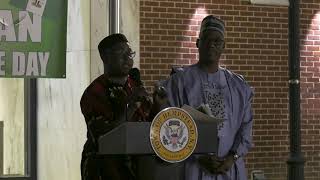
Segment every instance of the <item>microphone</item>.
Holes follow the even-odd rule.
[[[142,86],[142,82],[140,78],[140,72],[138,68],[131,68],[128,74],[128,77],[126,85],[127,87],[127,91],[129,95],[132,95],[134,86],[135,87],[138,87]],[[140,107],[138,107],[137,112],[141,117],[144,121],[146,118],[146,113],[145,115],[143,108],[142,110],[141,103],[143,102],[137,101],[139,102],[134,102]],[[144,98],[143,96],[142,98]]]
[[[137,87],[142,85],[142,82],[140,76],[140,72],[138,68],[131,68],[128,74],[128,85],[131,90],[132,90],[133,87]]]

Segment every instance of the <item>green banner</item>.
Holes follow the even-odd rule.
[[[67,0],[0,0],[0,77],[31,78],[66,78],[66,44],[67,22]]]

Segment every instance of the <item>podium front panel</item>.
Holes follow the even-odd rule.
[[[133,154],[131,155],[138,154],[155,154],[151,146],[149,137],[150,131],[151,122],[126,122],[104,135],[99,138],[98,142],[99,150],[98,154]],[[195,121],[197,125],[198,134],[198,138],[196,147],[193,153],[196,154],[217,153],[217,125],[215,122],[201,121]]]
[[[103,136],[99,138],[99,154],[154,154],[153,150],[150,143],[149,136],[150,127],[151,123],[149,122],[126,122],[111,131]]]

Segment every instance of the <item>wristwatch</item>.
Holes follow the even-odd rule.
[[[234,153],[233,156],[234,161],[236,161],[240,156],[238,154]]]
[[[234,161],[236,161],[240,156],[236,153],[238,152],[232,150],[228,153],[231,155],[232,155]]]

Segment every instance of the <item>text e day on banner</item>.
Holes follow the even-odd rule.
[[[66,70],[66,48],[67,4],[67,0],[0,0],[0,77],[29,78],[65,78]]]

